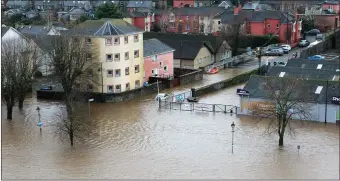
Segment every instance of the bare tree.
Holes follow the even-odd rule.
[[[97,56],[93,55],[95,51],[92,51],[91,47],[88,42],[86,42],[85,38],[73,36],[56,36],[51,43],[54,51],[51,54],[51,63],[54,68],[56,73],[63,88],[64,92],[64,99],[66,106],[67,119],[62,130],[67,130],[70,141],[72,147],[74,143],[74,137],[76,129],[80,124],[77,122],[82,121],[77,119],[77,111],[75,106],[77,101],[83,100],[84,102],[84,97],[79,98],[79,95],[83,95],[84,92],[88,91],[89,86],[93,86],[97,81],[94,73],[92,72],[99,66],[92,62],[92,58]]]
[[[6,102],[7,110],[7,119],[12,119],[12,111],[17,98],[19,102],[19,108],[22,108],[25,97],[32,85],[33,77],[35,71],[38,63],[37,64],[36,50],[34,46],[30,46],[30,41],[23,39],[7,39],[2,42],[2,58],[1,62],[2,76],[2,96]]]
[[[279,146],[283,146],[285,133],[288,125],[288,132],[293,130],[290,123],[292,119],[303,120],[311,120],[312,117],[311,112],[311,108],[307,103],[312,100],[313,93],[307,91],[310,90],[303,80],[298,80],[295,78],[266,77],[265,77],[261,77],[265,80],[262,85],[259,86],[263,88],[266,102],[272,103],[267,106],[263,107],[258,104],[251,105],[252,114],[261,118],[267,118],[272,119],[268,126],[268,133],[277,132],[279,139]]]
[[[232,55],[237,55],[238,53],[238,48],[240,45],[241,37],[245,35],[245,32],[244,25],[240,23],[236,23],[238,24],[230,24],[222,25],[221,28],[221,35],[224,36],[225,40],[228,42],[232,49]]]
[[[160,19],[159,20],[160,26],[159,26],[161,30],[162,33],[166,33],[167,31],[168,26],[170,18],[170,11],[171,13],[170,9],[166,9],[168,8],[164,9],[161,13]]]

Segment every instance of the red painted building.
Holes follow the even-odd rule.
[[[124,20],[133,25],[145,31],[149,32],[151,29],[153,25],[153,22],[155,22],[154,14],[142,12],[132,11],[134,12],[125,13],[124,16]]]
[[[180,8],[185,7],[185,5],[190,7],[194,7],[194,0],[173,0],[173,7],[176,8]]]
[[[333,13],[338,14],[339,14],[340,10],[340,2],[338,1],[325,1],[322,5],[322,9],[324,10],[328,10]]]
[[[335,15],[329,14],[327,15],[315,15],[314,17],[314,21],[315,27],[321,31],[322,32],[326,32],[330,30],[335,29],[335,28],[340,27],[340,19],[339,15]],[[337,27],[335,27],[336,25]]]

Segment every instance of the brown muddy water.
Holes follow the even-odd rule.
[[[117,104],[99,104],[93,103],[91,107],[91,115],[94,123],[93,128],[93,134],[83,135],[83,142],[77,142],[73,149],[68,142],[62,142],[55,137],[54,116],[58,109],[63,106],[60,102],[45,101],[32,98],[26,100],[24,111],[15,110],[12,121],[6,120],[6,108],[2,105],[2,173],[3,179],[103,179],[126,178],[187,178],[268,179],[339,179],[339,126],[334,124],[313,123],[305,124],[294,122],[295,133],[293,137],[286,135],[284,148],[278,148],[278,139],[276,135],[265,134],[267,121],[262,121],[247,117],[238,117],[234,115],[218,113],[182,112],[174,110],[159,110],[157,102],[153,100],[155,94],[141,99]],[[239,104],[239,100],[235,93],[241,85],[201,97],[202,102],[210,103]],[[41,114],[44,124],[41,135],[37,126],[37,106],[41,107]],[[230,123],[235,122],[234,154],[231,153],[231,130]],[[302,146],[298,155],[297,145]]]

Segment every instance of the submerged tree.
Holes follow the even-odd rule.
[[[54,51],[51,54],[51,66],[55,69],[56,75],[63,88],[65,94],[64,99],[66,106],[67,124],[63,124],[64,128],[69,136],[70,142],[72,146],[74,143],[74,137],[76,129],[79,124],[80,120],[77,119],[77,114],[76,106],[77,102],[84,100],[84,97],[78,97],[88,90],[89,85],[92,86],[95,81],[93,76],[92,71],[97,66],[91,62],[89,58],[91,54],[90,46],[85,40],[85,38],[65,36],[55,36],[52,41],[52,46]]]
[[[283,146],[284,142],[284,136],[288,125],[288,132],[293,130],[290,124],[292,119],[307,121],[312,118],[311,113],[311,109],[307,103],[313,99],[310,95],[313,95],[313,93],[309,92],[310,90],[303,80],[298,80],[295,78],[266,77],[260,77],[264,80],[260,87],[262,87],[263,94],[268,103],[272,103],[272,106],[268,106],[264,108],[258,105],[252,105],[252,112],[253,114],[262,118],[267,118],[271,120],[268,126],[268,133],[277,132],[279,139],[279,146]]]
[[[228,25],[230,24],[224,25],[221,28],[221,33],[222,35],[232,48],[232,55],[235,56],[238,54],[238,49],[240,46],[241,40],[242,38],[245,34],[244,25],[240,23],[235,23],[237,24]]]
[[[7,39],[2,42],[1,70],[2,69],[1,75],[2,81],[2,96],[6,102],[7,110],[7,119],[12,119],[12,111],[17,99],[19,102],[18,107],[22,109],[25,97],[32,85],[34,74],[38,64],[37,59],[37,54],[36,47],[31,45],[29,40],[23,39]]]

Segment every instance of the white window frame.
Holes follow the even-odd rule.
[[[134,68],[135,72],[135,73],[139,73],[140,71],[140,66],[139,65],[135,65],[135,70]],[[138,70],[136,70],[136,67],[138,67]]]
[[[168,66],[166,64],[163,68],[164,72],[168,72]]]
[[[106,62],[112,62],[113,60],[113,54],[106,54]],[[108,55],[111,55],[111,58],[109,60]]]
[[[138,42],[139,41],[139,37],[138,34],[136,35],[134,35],[134,42]]]
[[[121,77],[121,69],[115,69],[115,77]],[[119,74],[117,74],[117,71],[119,71]]]
[[[130,83],[126,83],[125,86],[126,91],[130,90]]]
[[[113,77],[113,73],[113,69],[108,69],[107,72],[107,77]],[[109,74],[109,70],[110,72],[111,70],[112,74]]]
[[[125,60],[129,60],[129,52],[125,52],[124,54],[125,58]]]
[[[121,84],[119,84],[115,85],[114,89],[115,87],[115,92],[118,93],[122,92],[121,91]],[[119,89],[117,89],[117,86],[119,86]]]
[[[270,28],[271,27],[270,24],[267,24],[267,28]]]
[[[112,38],[105,38],[105,45],[108,46],[112,46]]]
[[[130,70],[129,72],[129,67],[125,67],[125,75],[127,75],[128,77]]]
[[[120,61],[120,53],[116,53],[115,55],[114,53],[114,61]],[[118,55],[118,58],[116,58],[116,55]]]
[[[107,85],[107,92],[109,93],[113,93],[114,92],[114,88],[113,85]],[[110,92],[110,88],[111,86],[111,90]]]
[[[139,50],[134,50],[134,58],[139,58]],[[136,57],[136,52],[138,52],[138,55]]]
[[[118,37],[119,38],[114,38],[114,45],[119,45],[120,43],[120,38]],[[117,39],[117,43],[116,41]]]
[[[127,44],[128,44],[128,36],[125,36],[124,39],[124,43]]]

